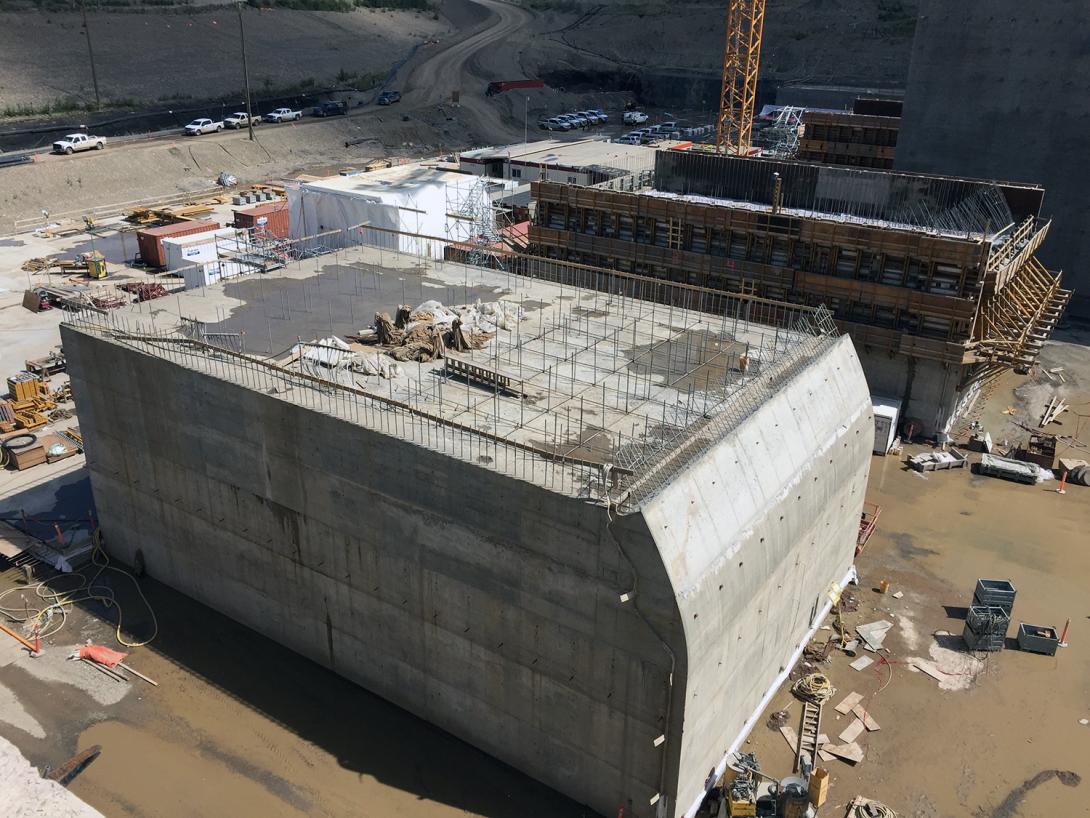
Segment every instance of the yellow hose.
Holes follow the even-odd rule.
[[[89,581],[80,573],[56,577],[52,580],[55,584],[65,576],[79,577],[80,583],[72,589],[59,591],[49,588],[44,581],[25,587],[16,587],[0,593],[0,602],[14,592],[33,590],[37,597],[47,604],[40,608],[31,609],[25,606],[21,609],[0,606],[0,611],[16,622],[33,622],[39,625],[39,637],[44,638],[59,632],[66,625],[68,611],[73,604],[91,600],[100,601],[107,609],[117,607],[117,619],[115,637],[118,643],[129,648],[143,647],[155,639],[158,631],[157,617],[135,577],[128,572],[111,564],[108,556],[102,547],[101,530],[96,528],[92,533],[91,563],[98,569]],[[105,586],[94,587],[96,582],[106,570],[117,572],[131,579],[152,620],[152,635],[143,641],[131,642],[122,637],[123,610],[112,589]],[[60,614],[60,620],[55,627],[42,631],[42,622],[53,610]],[[27,614],[20,618],[19,613]]]

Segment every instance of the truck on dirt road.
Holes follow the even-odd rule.
[[[544,87],[544,81],[539,79],[522,79],[518,80],[498,81],[490,82],[486,89],[486,96],[494,96],[509,90],[532,88],[540,88]]]
[[[302,119],[302,111],[283,107],[277,109],[265,117],[268,122],[279,123]]]
[[[105,147],[106,138],[80,133],[68,135],[59,140],[52,143],[52,152],[60,154],[72,154],[76,152],[95,149],[100,150]]]
[[[185,126],[184,131],[186,135],[193,136],[222,131],[224,127],[223,121],[217,121],[207,118],[199,118],[194,120]]]
[[[247,128],[250,124],[256,125],[262,121],[261,116],[255,114],[252,118],[245,112],[236,112],[225,118],[224,123],[225,127],[235,129]]]

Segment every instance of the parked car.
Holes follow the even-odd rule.
[[[401,100],[401,91],[391,90],[389,91],[383,91],[379,96],[377,102],[378,105],[388,105],[396,103]]]
[[[623,120],[624,124],[642,124],[648,120],[648,115],[640,111],[626,111],[623,116]]]
[[[608,122],[609,117],[603,109],[593,109],[593,113],[597,115],[601,123],[605,123]]]
[[[235,112],[224,119],[224,126],[228,128],[237,129],[248,127],[250,123],[250,118],[246,112]],[[261,117],[255,114],[252,118],[252,124],[256,125],[261,121]]]
[[[599,115],[596,111],[590,110],[577,112],[579,115],[585,117],[593,125],[601,124],[606,121],[604,117]]]
[[[302,119],[302,110],[293,110],[289,108],[283,107],[275,110],[264,118],[268,121],[275,123],[280,123]]]
[[[628,135],[624,135],[611,140],[615,143],[634,145],[640,144],[640,140],[638,136]]]
[[[312,110],[312,115],[318,117],[341,115],[347,114],[347,103],[343,101],[327,101],[315,106]]]
[[[199,118],[194,120],[185,126],[184,131],[186,135],[193,136],[221,131],[224,126],[224,121],[214,121],[208,118]]]
[[[547,130],[560,131],[564,131],[571,130],[573,126],[571,122],[566,119],[559,117],[553,117],[545,121]]]
[[[80,133],[68,135],[52,144],[52,152],[60,154],[72,154],[76,152],[94,149],[100,150],[104,148],[106,141],[104,137],[93,136]]]
[[[586,118],[573,113],[560,115],[558,118],[565,120],[571,124],[572,128],[580,128],[589,123]]]

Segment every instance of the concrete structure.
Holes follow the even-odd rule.
[[[523,315],[482,349],[426,364],[410,362],[391,380],[317,372],[168,335],[164,312],[73,316],[62,330],[99,517],[110,553],[129,562],[141,554],[149,574],[256,629],[609,816],[691,816],[703,797],[709,769],[720,770],[831,604],[827,592],[850,572],[875,428],[866,383],[852,346],[820,311],[522,256],[519,275],[431,262],[407,287],[446,301],[501,297]],[[242,282],[170,299],[180,318],[209,319],[227,304],[231,318],[209,329],[248,332],[248,350],[268,326],[270,350],[326,321],[335,333],[405,299],[405,280],[421,258],[355,247],[318,272],[313,261]]]
[[[480,180],[435,162],[416,162],[354,175],[333,177],[286,187],[291,237],[297,239],[326,233],[333,235],[352,227],[362,228],[366,243],[408,251],[413,244],[412,236],[426,235],[441,238],[429,245],[428,256],[442,259],[446,241],[459,242],[475,238],[479,233],[482,214],[490,211],[491,203],[518,188],[518,183],[499,180]]]
[[[1086,195],[1090,182],[1084,169],[1090,141],[1090,4],[1077,0],[1030,3],[1002,0],[985,3],[956,3],[932,0],[922,3],[915,38],[895,167],[905,170],[1007,179],[1042,184],[1048,191],[1041,214],[1053,222],[1052,236],[1040,255],[1047,267],[1064,272],[1064,286],[1074,290],[1072,312],[1090,318],[1090,198]]]
[[[800,138],[796,158],[807,161],[829,164],[880,169],[889,169],[893,167],[902,110],[901,100],[856,99],[851,112],[834,112],[807,110],[802,116],[803,133]]]
[[[659,151],[652,188],[630,192],[537,182],[532,193],[537,205],[530,233],[531,249],[550,257],[720,290],[827,307],[855,343],[873,392],[903,400],[905,418],[915,420],[915,431],[945,437],[957,413],[972,400],[981,384],[1006,368],[1029,368],[1058,320],[1069,294],[1033,256],[1049,231],[1049,222],[1039,216],[1044,191],[1034,186],[717,155],[690,151]]]
[[[600,139],[586,139],[572,142],[545,140],[524,144],[479,149],[461,152],[458,157],[459,168],[462,172],[516,180],[524,185],[534,181],[555,181],[568,184],[589,185],[598,184],[620,176],[649,172],[653,169],[656,148],[650,146],[615,143]]]

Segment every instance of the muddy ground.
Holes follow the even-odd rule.
[[[1090,488],[1073,486],[1060,496],[1055,481],[1029,486],[971,474],[964,470],[916,474],[894,457],[874,458],[867,499],[883,507],[876,532],[858,559],[860,610],[845,617],[849,626],[883,619],[893,622],[884,659],[859,672],[847,666],[852,659],[837,651],[818,670],[828,674],[838,693],[824,710],[822,731],[834,742],[854,718],[839,716],[831,707],[856,691],[881,730],[862,734],[865,759],[855,767],[838,759],[824,764],[832,774],[830,815],[842,815],[843,805],[859,794],[880,800],[910,818],[1086,815],[1090,770],[1090,703],[1090,612],[1086,590],[1090,582]],[[969,655],[960,637],[977,578],[1011,579],[1017,590],[1007,651]],[[998,385],[978,415],[1003,438],[1001,424],[1039,414],[1043,388],[1034,378],[1010,375]],[[786,688],[776,695],[744,749],[757,752],[764,769],[787,775],[794,756],[781,734],[764,726],[770,713],[788,707],[790,725],[798,728],[800,705]],[[1085,347],[1061,343],[1047,346],[1041,366],[1063,366],[1076,383],[1065,394],[1079,412],[1090,413],[1090,393],[1086,389],[1090,358]],[[1014,642],[1018,621],[1061,628],[1070,618],[1069,645],[1052,657],[1018,651]],[[913,668],[919,660],[939,670],[939,680]],[[884,578],[891,583],[886,596],[874,590]],[[1083,423],[1080,440],[1090,445],[1089,425]],[[1090,452],[1071,449],[1066,454],[1090,459]],[[833,631],[821,630],[816,641],[824,642]],[[1078,424],[1068,422],[1065,435]]]

